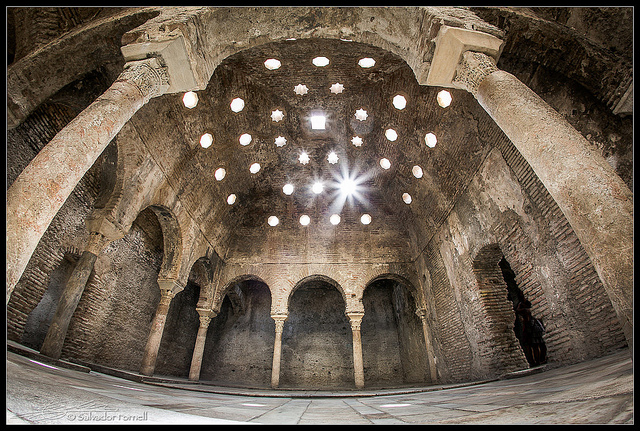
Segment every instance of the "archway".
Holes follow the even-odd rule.
[[[224,385],[260,387],[268,387],[271,377],[272,353],[275,336],[274,321],[270,318],[271,294],[269,287],[262,281],[255,278],[243,278],[229,284],[225,292],[217,316],[211,320],[207,333],[199,381],[208,381]]]
[[[341,291],[333,280],[319,276],[311,276],[300,281],[290,296],[289,307],[289,316],[284,326],[282,338],[282,353],[280,383],[280,387],[305,388],[324,388],[353,387],[354,377],[351,328],[349,320],[345,314],[345,302]]]
[[[424,336],[420,320],[416,313],[416,302],[407,284],[395,279],[383,277],[373,281],[366,287],[363,295],[364,315],[361,328],[365,382],[366,386],[397,386],[428,382],[429,377]]]
[[[26,320],[21,340],[22,344],[36,350],[40,349],[44,340],[56,310],[57,305],[68,280],[74,268],[79,256],[68,253],[66,253],[55,269],[51,274],[47,288],[43,296],[36,307],[30,312]]]
[[[160,299],[160,291],[157,286],[157,277],[162,265],[164,253],[162,228],[154,212],[148,208],[139,213],[127,234],[122,238],[112,242],[104,251],[109,266],[103,268],[100,259],[96,264],[96,272],[108,273],[110,277],[103,277],[101,287],[110,293],[105,296],[100,310],[94,318],[96,322],[90,348],[93,352],[93,362],[116,368],[138,371],[144,352],[144,342],[148,337],[150,325]],[[149,286],[149,289],[136,289],[135,286]]]
[[[181,377],[188,377],[199,324],[199,317],[196,307],[200,296],[201,286],[189,280],[184,289],[175,295],[170,305],[160,345],[154,374]]]

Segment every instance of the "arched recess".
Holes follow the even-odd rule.
[[[51,273],[48,282],[45,292],[35,308],[29,313],[26,319],[21,339],[21,343],[26,346],[36,350],[40,350],[56,310],[57,305],[69,278],[81,254],[77,250],[74,252],[66,252]]]
[[[95,272],[102,275],[99,289],[86,288],[81,302],[87,300],[87,317],[91,322],[85,350],[91,353],[86,356],[88,361],[103,365],[137,372],[140,367],[150,326],[161,297],[158,280],[164,258],[164,233],[160,222],[151,207],[139,212],[125,236],[112,242],[103,252],[104,256],[96,261]]]
[[[259,277],[252,275],[243,275],[234,278],[226,284],[216,293],[212,308],[217,313],[209,325],[203,355],[200,380],[224,385],[260,387],[269,387],[271,376],[272,356],[275,337],[275,323],[270,316],[271,304],[271,292],[269,286]]]
[[[414,286],[405,277],[390,273],[376,276],[365,287],[363,295],[364,316],[362,320],[361,330],[365,383],[366,387],[385,386],[398,386],[412,384],[424,384],[430,381],[427,354],[422,323],[416,312],[421,306],[420,298]]]
[[[312,388],[325,389],[345,387],[352,388],[354,379],[352,331],[349,320],[345,313],[346,306],[344,290],[335,280],[323,275],[312,275],[304,278],[296,284],[290,294],[288,304],[288,317],[283,329],[280,380],[280,387],[314,389]]]
[[[472,263],[473,272],[477,281],[480,314],[477,318],[484,320],[477,323],[484,328],[485,339],[479,342],[480,356],[484,357],[486,364],[497,374],[508,372],[529,367],[527,361],[519,341],[514,330],[516,320],[515,307],[518,301],[517,291],[507,284],[500,263],[505,257],[499,245],[494,243],[484,246],[476,255]],[[535,318],[535,308],[532,312]]]

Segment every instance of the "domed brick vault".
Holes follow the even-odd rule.
[[[8,8],[7,257],[7,338],[54,359],[224,385],[324,389],[426,385],[491,378],[536,365],[521,344],[515,310],[519,301],[530,300],[532,315],[544,321],[548,367],[567,365],[632,346],[632,8],[301,8],[150,7],[146,8]]]

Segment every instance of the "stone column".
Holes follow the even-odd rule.
[[[271,386],[275,389],[279,386],[280,372],[281,356],[281,348],[283,327],[288,315],[271,315],[275,322],[275,338],[273,355],[272,370]]]
[[[529,164],[563,212],[591,260],[610,298],[631,349],[633,344],[633,193],[600,154],[592,148],[590,143],[557,112],[514,76],[497,68],[493,58],[470,49],[462,55],[453,80],[453,85],[471,92],[482,106],[509,138]]]
[[[42,236],[61,207],[83,176],[127,121],[151,98],[163,94],[168,87],[168,76],[155,57],[126,63],[123,71],[111,87],[60,131],[35,157],[16,179],[7,191],[6,226],[6,265],[7,301]]]
[[[152,376],[155,368],[158,352],[164,329],[165,324],[171,301],[175,295],[180,291],[175,280],[165,279],[167,280],[158,280],[161,291],[161,298],[156,310],[152,323],[145,349],[140,370],[140,374],[148,376]]]
[[[431,381],[432,384],[437,382],[436,358],[435,356],[431,334],[427,317],[427,314],[425,309],[420,308],[416,310],[416,315],[421,319],[426,349],[428,363]]]
[[[85,250],[82,254],[71,275],[59,300],[56,310],[40,351],[40,353],[49,357],[56,359],[60,358],[63,345],[67,332],[70,321],[81,297],[98,256],[104,248],[110,241],[102,233],[92,232],[90,236]]]
[[[347,313],[347,316],[349,318],[352,330],[353,358],[355,387],[360,389],[364,388],[364,373],[363,358],[361,336],[361,324],[364,313],[360,312],[351,312]]]
[[[207,309],[197,309],[199,314],[200,324],[192,357],[192,360],[189,375],[190,380],[198,381],[200,377],[200,374],[204,349],[205,345],[207,332],[210,322],[217,314],[213,310]]]

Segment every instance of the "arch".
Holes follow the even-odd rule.
[[[238,286],[241,283],[248,281],[256,281],[266,285],[270,293],[272,296],[271,287],[261,277],[251,274],[246,274],[237,276],[223,284],[222,287],[216,290],[211,308],[217,313],[219,313],[221,309],[224,297],[228,295],[231,302],[237,312],[241,312],[245,308],[244,295]]]
[[[384,279],[388,279],[393,280],[400,283],[404,285],[411,294],[415,302],[417,308],[421,308],[423,304],[423,296],[418,288],[409,279],[402,275],[396,273],[390,272],[386,272],[377,275],[373,277],[365,284],[364,291],[372,284],[377,281]]]
[[[296,39],[318,38],[354,41],[379,47],[403,58],[412,69],[419,83],[425,84],[434,48],[433,42],[441,25],[468,28],[500,37],[504,34],[500,29],[485,22],[469,10],[447,7],[360,7],[356,8],[326,7],[262,7],[258,8],[208,7],[174,8],[164,7],[160,14],[122,36],[123,47],[122,51],[126,61],[136,60],[146,55],[166,49],[167,43],[182,37],[184,42],[180,44],[181,58],[189,63],[193,75],[181,83],[185,88],[176,83],[168,89],[169,93],[191,90],[201,90],[205,88],[215,69],[225,58],[242,50],[268,43]],[[193,36],[215,34],[215,38]],[[173,66],[168,64],[169,74]],[[425,41],[417,45],[416,40]]]
[[[181,230],[177,218],[169,208],[161,205],[151,205],[144,209],[150,209],[156,216],[162,230],[164,255],[160,271],[158,277],[160,279],[177,279],[182,257],[182,241]]]
[[[281,362],[282,366],[279,382],[280,387],[311,388],[323,388],[352,387],[354,379],[353,352],[353,335],[350,320],[346,313],[346,304],[343,289],[333,278],[318,273],[301,279],[290,292],[287,309],[288,317],[282,333]],[[341,300],[345,309],[339,306]]]
[[[422,306],[421,297],[415,287],[407,278],[396,273],[389,272],[376,275],[365,286],[362,297],[364,312],[361,327],[362,347],[365,370],[365,381],[368,385],[381,386],[396,386],[400,384],[423,384],[429,382],[429,366],[427,348],[422,321],[417,312]]]
[[[342,286],[336,281],[332,278],[328,276],[320,274],[312,274],[304,277],[297,282],[288,294],[287,299],[287,305],[286,309],[289,310],[289,306],[293,295],[301,286],[310,282],[319,281],[324,282],[328,284],[337,289],[340,293],[342,297],[345,304],[345,311],[348,303],[347,300],[347,296]]]

